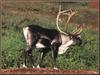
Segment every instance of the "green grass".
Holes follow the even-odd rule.
[[[19,32],[15,32],[10,30],[4,32],[8,34],[5,34],[5,37],[2,37],[1,43],[3,44],[1,45],[2,51],[2,55],[3,61],[3,65],[4,69],[6,67],[13,67],[17,66],[15,67],[19,66],[16,64],[19,64],[20,60],[19,61],[21,54],[21,50],[24,46],[24,43],[22,41],[22,36]]]
[[[63,69],[87,69],[96,70],[98,67],[98,63],[97,65],[98,61],[98,33],[89,29],[85,29],[83,33],[82,32],[81,36],[83,40],[83,44],[79,47],[77,46],[73,46],[63,55],[59,55],[57,59],[57,63],[60,68]],[[2,37],[1,43],[3,44],[1,46],[2,50],[3,66],[3,68],[11,68],[9,67],[13,68],[16,67],[21,66],[21,52],[23,51],[21,51],[25,46],[24,38],[22,33],[22,29],[23,25],[26,25],[31,23],[31,21],[27,22],[27,21],[21,24],[20,26],[21,27],[16,30],[16,26],[18,22],[14,23],[16,24],[15,26],[13,25],[12,24],[13,21],[12,20],[7,24],[9,24],[8,28],[2,29],[2,33],[4,34]],[[44,60],[44,61],[43,65],[47,65],[48,67],[52,67],[51,53],[48,53]],[[37,50],[36,48],[35,53],[33,49],[33,55],[35,58],[33,59],[37,60],[37,62],[35,62],[35,66],[36,65],[38,61],[38,60],[36,59],[38,59],[37,55],[39,54]],[[43,27],[50,27],[47,21],[46,23],[43,22],[39,22],[43,25],[44,24],[45,26]],[[19,21],[19,17],[18,19],[15,17],[17,22],[18,21]],[[71,30],[69,26],[69,28],[68,32],[69,31]],[[52,28],[54,24],[54,22],[51,27]],[[10,21],[10,18],[9,19]]]

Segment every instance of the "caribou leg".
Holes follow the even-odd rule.
[[[28,53],[28,55],[30,58],[32,65],[33,68],[35,68],[34,64],[33,60],[34,62],[32,54],[32,50],[31,49]]]
[[[52,56],[54,69],[58,69],[56,63],[56,59],[58,54],[58,50],[59,44],[58,43],[54,43],[52,46]]]
[[[43,49],[40,49],[40,54],[39,65],[38,63],[37,68],[41,68],[40,67],[43,61],[43,57],[44,58],[46,53],[46,49],[45,48],[41,48]]]
[[[29,55],[29,54],[32,50],[32,48],[33,47],[29,46],[24,50],[23,57],[23,67],[26,68],[27,68],[26,65],[26,60]]]

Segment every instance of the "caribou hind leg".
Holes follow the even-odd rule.
[[[30,56],[30,55],[32,51],[32,47],[28,47],[24,50],[23,55],[23,67],[26,68],[27,68],[26,64],[27,60],[27,57]]]
[[[39,50],[40,52],[40,56],[39,61],[37,67],[38,68],[40,68],[43,61],[44,56],[45,58],[46,51],[45,53],[45,48],[43,48]]]
[[[32,54],[32,49],[35,45],[37,41],[37,37],[34,37],[35,35],[31,35],[33,34],[29,31],[29,27],[25,27],[27,28],[23,28],[23,31],[24,35],[27,45],[27,47],[24,51],[23,58],[24,56],[23,61],[23,67],[27,68],[26,65],[26,61],[28,56],[30,56],[30,57],[32,60],[31,60],[33,64]],[[33,41],[33,36],[34,38],[34,39]],[[34,66],[33,65],[33,67],[34,67]]]

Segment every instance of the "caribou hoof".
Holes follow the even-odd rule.
[[[37,64],[37,68],[40,68],[39,64],[38,66]]]
[[[56,67],[53,68],[56,70],[58,70],[58,68]]]
[[[35,66],[32,66],[32,68],[35,68]]]
[[[24,64],[23,63],[23,68],[27,68],[28,67]]]

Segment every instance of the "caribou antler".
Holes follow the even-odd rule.
[[[73,30],[71,34],[80,34],[82,32],[83,28],[83,27],[85,24],[81,25],[79,25]]]
[[[64,13],[69,16],[68,17],[67,23],[69,23],[70,20],[72,16],[76,14],[77,12],[78,11],[73,11],[70,9],[68,13]]]
[[[62,33],[66,34],[68,33],[63,32],[59,27],[58,22],[60,19],[59,20],[60,15],[64,12],[61,12],[61,6],[59,6],[59,10],[56,20],[57,29]]]
[[[67,24],[68,24],[73,15],[77,13],[75,11],[73,12],[70,8],[69,10],[65,10],[61,11],[61,4],[59,7],[59,11],[56,19],[57,30],[58,29],[61,33],[68,34],[66,33],[60,29],[58,23],[60,19],[59,18],[61,14],[63,15],[67,15],[68,17]],[[65,29],[67,26],[66,24]]]
[[[76,33],[77,29],[78,31],[79,25],[71,32],[72,34]]]
[[[60,19],[59,20],[61,13],[63,15],[67,15],[68,17],[67,22],[65,26],[66,29],[69,22],[73,15],[74,15],[78,12],[76,11],[72,11],[71,9],[67,10],[65,10],[61,11],[61,4],[59,7],[59,10],[56,20],[57,29],[62,33],[67,34],[66,32],[62,31],[59,27],[58,23]],[[70,33],[75,34],[80,34],[82,31],[82,26],[78,25],[80,26],[78,26]]]

